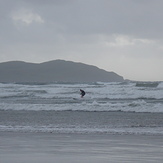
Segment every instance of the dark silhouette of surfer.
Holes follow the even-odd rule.
[[[81,89],[80,90],[81,98],[83,98],[85,94],[85,91]]]

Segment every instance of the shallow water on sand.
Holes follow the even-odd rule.
[[[100,163],[98,162],[106,163],[110,162],[114,163],[135,162],[133,163],[141,162],[146,163],[153,162],[162,163],[163,158],[162,154],[163,152],[163,148],[162,136],[156,136],[134,135],[125,135],[91,134],[70,134],[36,133],[0,132],[1,143],[0,146],[0,161],[3,163],[26,163],[31,162],[35,163],[37,162],[42,163],[46,162],[51,163],[55,162],[62,163]]]

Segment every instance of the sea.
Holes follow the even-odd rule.
[[[31,132],[36,133],[40,132],[47,133],[59,133],[100,134],[114,134],[153,135],[163,135],[163,82],[147,82],[126,81],[122,82],[115,82],[75,83],[58,82],[50,83],[0,83],[0,132],[4,131],[15,132]],[[82,99],[80,95],[80,89],[84,90],[86,94]]]

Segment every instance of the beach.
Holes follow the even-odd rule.
[[[0,83],[0,163],[162,163],[163,157],[163,82],[152,82],[140,83],[132,82],[118,82],[104,83],[100,82],[94,83],[46,83],[42,84],[38,83]],[[87,92],[83,99],[79,93],[80,87]]]
[[[155,135],[123,135],[101,134],[78,134],[74,133],[70,134],[44,133],[34,133],[12,132],[0,132],[0,163],[46,163],[84,163],[109,163],[107,162],[116,163],[124,163],[130,162],[135,163],[139,162],[148,163],[162,163],[163,157],[163,136]]]

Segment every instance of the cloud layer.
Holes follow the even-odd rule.
[[[14,1],[6,0],[0,0],[0,27],[0,58],[1,62],[11,60],[20,60],[32,62],[41,62],[56,59],[60,59],[71,60],[85,63],[95,65],[108,71],[113,71],[131,80],[163,80],[163,35],[162,31],[163,27],[163,13],[162,8],[163,4],[163,0],[125,0],[121,1],[113,0],[55,0],[18,0]]]

